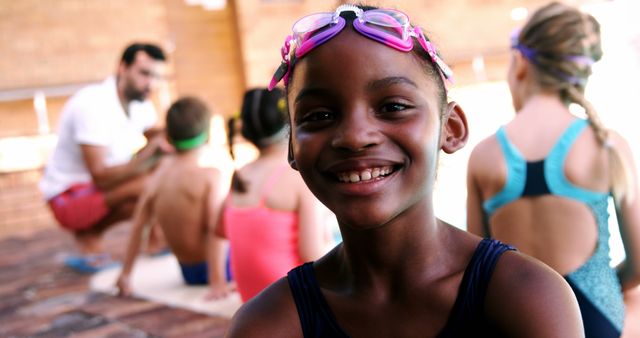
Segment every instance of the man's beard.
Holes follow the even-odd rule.
[[[125,95],[129,101],[144,101],[148,98],[149,92],[148,90],[140,91],[136,89],[131,86],[128,86],[125,91]]]

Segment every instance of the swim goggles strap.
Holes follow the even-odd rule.
[[[527,47],[519,41],[519,36],[520,30],[516,29],[511,35],[511,48],[517,50],[528,60],[535,65],[540,65],[537,59],[540,54],[535,49]],[[574,76],[556,69],[546,70],[551,74],[568,82],[574,85],[585,86],[588,80],[583,76]],[[591,67],[595,62],[594,58],[584,55],[564,55],[563,59],[577,64],[583,67]]]
[[[426,39],[425,35],[419,27],[415,27],[414,31],[418,37],[416,38],[422,47],[429,55],[433,63],[435,63],[444,78],[443,80],[448,80],[453,84],[453,72],[450,68],[437,53],[436,49],[430,41]]]
[[[291,46],[291,40],[294,38],[290,35],[285,38],[285,41],[281,50],[282,61],[280,65],[277,69],[270,82],[268,86],[268,90],[271,91],[277,84],[279,81],[283,80],[286,86],[288,83],[288,79],[290,74],[291,66],[290,52]]]

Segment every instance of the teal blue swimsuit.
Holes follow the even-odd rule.
[[[581,267],[565,276],[575,293],[580,306],[585,326],[586,337],[620,337],[624,319],[624,306],[620,283],[614,270],[610,267],[608,219],[608,204],[609,194],[584,189],[572,184],[564,175],[564,165],[567,154],[579,135],[588,125],[588,121],[579,118],[569,126],[543,161],[527,162],[508,139],[504,127],[500,128],[496,134],[507,164],[507,182],[501,191],[483,203],[485,215],[485,232],[489,234],[488,219],[499,208],[522,197],[550,194],[582,202],[590,208],[597,223],[598,233],[598,242],[594,253]]]

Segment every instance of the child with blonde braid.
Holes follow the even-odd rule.
[[[587,337],[620,337],[624,318],[623,291],[640,284],[640,205],[633,161],[629,145],[620,135],[605,128],[600,121],[593,106],[585,99],[584,92],[592,65],[602,57],[599,24],[592,16],[569,6],[554,2],[542,7],[533,14],[521,30],[512,36],[512,53],[508,79],[516,114],[515,118],[477,146],[472,153],[468,169],[468,230],[479,235],[490,236],[513,245],[523,252],[540,260],[564,276],[573,289],[580,306]],[[607,201],[613,196],[627,258],[616,270],[610,267]],[[568,108],[571,102],[581,106],[586,114],[586,119],[573,115]]]

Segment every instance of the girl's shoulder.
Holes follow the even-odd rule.
[[[302,332],[296,307],[289,287],[287,278],[285,277],[272,284],[256,296],[243,305],[235,314],[232,319],[226,337],[302,337]]]
[[[582,330],[582,322],[576,298],[566,280],[556,272],[544,264],[524,254],[513,251],[507,251],[501,256],[496,265],[488,287],[485,301],[486,317],[497,324],[502,330],[510,336],[529,337],[579,337]]]
[[[471,152],[469,160],[469,165],[471,169],[475,165],[480,165],[489,163],[488,158],[500,158],[502,155],[500,145],[497,137],[497,133],[493,133],[495,134],[490,135],[483,139],[475,145]]]

